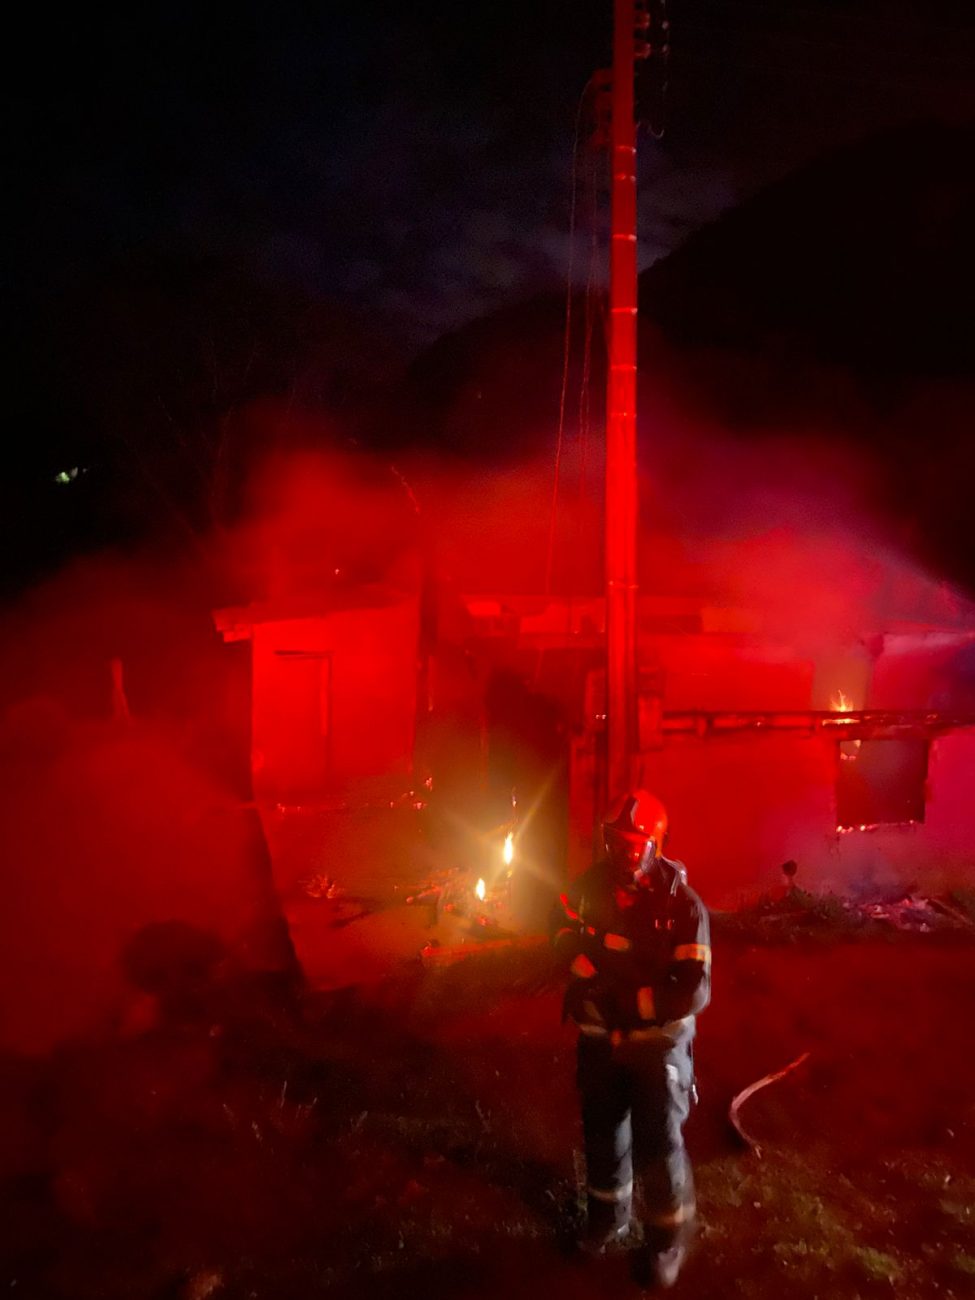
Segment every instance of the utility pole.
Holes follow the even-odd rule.
[[[615,0],[611,112],[611,221],[609,359],[607,390],[605,538],[607,633],[607,795],[611,801],[632,784],[637,750],[637,656],[636,647],[638,507],[636,441],[637,357],[637,202],[634,61],[649,54],[649,47],[636,31],[647,32],[650,14],[638,0]]]

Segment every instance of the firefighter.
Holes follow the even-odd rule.
[[[562,897],[555,949],[570,971],[564,1011],[578,1026],[577,1082],[580,1091],[587,1166],[587,1249],[599,1253],[615,1242],[640,1245],[633,1264],[644,1279],[666,1288],[675,1282],[684,1258],[695,1212],[693,1179],[681,1132],[695,1096],[692,1050],[696,1017],[709,1003],[711,954],[708,913],[698,896],[688,887],[685,866],[662,855],[669,821],[663,804],[645,791],[637,790],[620,799],[602,823],[605,853]]]

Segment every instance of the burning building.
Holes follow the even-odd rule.
[[[967,875],[975,858],[975,829],[967,798],[975,709],[971,669],[975,611],[940,580],[945,575],[972,589],[965,561],[971,369],[956,326],[968,300],[954,288],[968,248],[955,136],[938,137],[905,198],[901,138],[895,133],[798,172],[704,230],[642,276],[640,293],[639,480],[636,755],[639,777],[672,808],[673,853],[686,858],[709,903],[729,902],[776,882],[781,863],[795,860],[807,886],[867,889]],[[367,722],[370,676],[363,668],[346,704],[373,762],[416,786],[432,771],[436,798],[459,816],[496,824],[513,785],[519,789],[524,857],[551,875],[578,868],[588,856],[605,786],[606,661],[604,449],[594,416],[608,361],[600,332],[587,327],[605,306],[598,285],[566,322],[561,301],[545,298],[476,321],[438,342],[416,361],[389,420],[425,517],[427,579],[417,620],[399,622],[395,742]],[[320,670],[297,667],[281,622],[254,640],[254,727],[277,729],[275,771],[321,747]],[[289,734],[275,701],[276,683],[304,674],[302,720]],[[351,645],[373,614],[351,609],[341,619]],[[955,312],[933,311],[933,295],[952,288]],[[942,191],[937,232],[923,214]],[[564,413],[555,451],[552,424]],[[477,786],[488,806],[475,814]]]
[[[975,620],[965,604],[952,603],[932,584],[922,620],[916,591],[910,597],[915,615],[878,625],[876,610],[866,609],[859,634],[848,616],[839,633],[816,637],[798,620],[791,641],[772,612],[692,596],[643,596],[639,608],[639,780],[661,796],[672,812],[672,853],[687,860],[707,901],[729,905],[775,884],[782,862],[798,861],[805,886],[867,892],[922,881],[929,887],[966,876],[975,855],[975,808],[967,796],[975,757]],[[604,608],[601,599],[479,594],[450,598],[452,615],[441,620],[441,639],[421,654],[418,602],[402,597],[286,616],[284,610],[223,611],[224,636],[250,636],[252,649],[254,781],[264,804],[358,807],[367,822],[369,803],[388,810],[391,799],[428,779],[459,815],[493,825],[514,787],[524,814],[518,857],[550,880],[582,868],[592,851],[605,780]],[[375,856],[377,831],[359,841]]]

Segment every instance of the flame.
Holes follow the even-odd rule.
[[[479,901],[484,901],[486,894],[486,888],[485,881],[479,878],[476,884],[474,892]]]
[[[509,866],[513,863],[514,855],[514,837],[513,832],[508,832],[505,837],[503,849],[503,860],[505,865]]]
[[[849,713],[853,711],[853,700],[840,689],[831,698],[830,703],[830,707],[833,712],[842,713]]]

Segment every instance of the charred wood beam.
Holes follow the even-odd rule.
[[[663,733],[668,736],[686,735],[704,738],[744,732],[787,732],[811,735],[826,732],[840,741],[886,737],[930,737],[966,727],[975,727],[975,715],[918,710],[910,711],[881,710],[838,713],[834,711],[713,711],[691,710],[664,713],[661,722]]]

